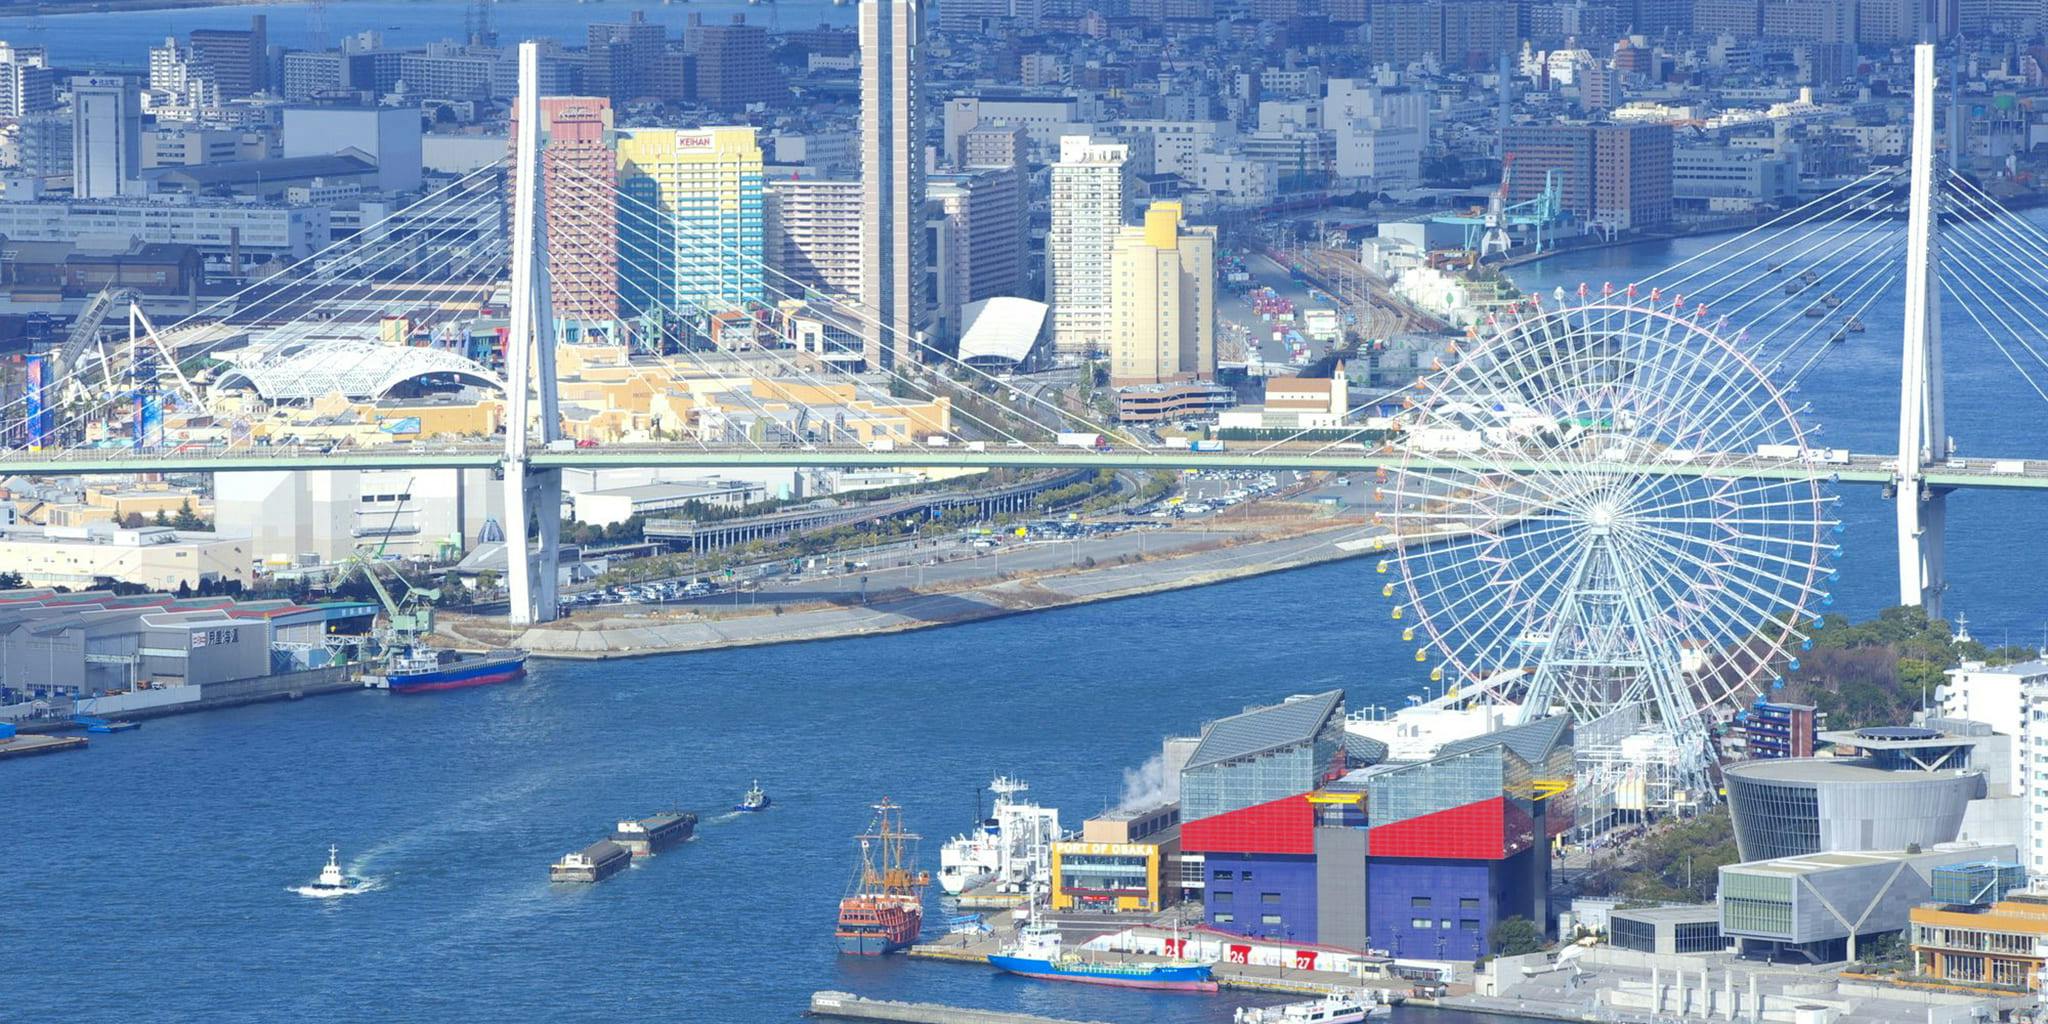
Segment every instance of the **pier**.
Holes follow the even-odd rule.
[[[1028,1014],[982,1010],[934,1004],[867,999],[850,993],[834,991],[819,991],[812,994],[809,1011],[810,1016],[865,1020],[899,1022],[903,1024],[1105,1024],[1105,1022],[1078,1022]]]
[[[89,741],[83,736],[62,736],[24,733],[4,742],[0,742],[0,759],[25,757],[70,750],[83,749]]]

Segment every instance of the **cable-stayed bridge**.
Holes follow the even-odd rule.
[[[1701,762],[1696,711],[1796,665],[1833,577],[1836,484],[1881,486],[1896,506],[1902,602],[1939,608],[1946,495],[1955,489],[2048,489],[2048,458],[1952,456],[1943,392],[1943,298],[2047,405],[2048,351],[2033,331],[2048,315],[2048,233],[2006,211],[1975,181],[1942,168],[1934,148],[1932,50],[1918,50],[1912,159],[1904,172],[1880,168],[1645,279],[1560,290],[1497,309],[1437,368],[1312,428],[1211,452],[1166,447],[993,375],[849,297],[819,295],[713,228],[571,161],[553,161],[543,144],[528,45],[511,166],[510,247],[490,230],[507,205],[498,166],[475,170],[365,230],[174,325],[132,316],[127,338],[108,347],[91,330],[73,336],[52,379],[0,408],[0,472],[42,474],[492,468],[504,481],[509,572],[514,622],[553,619],[563,471],[641,467],[1292,469],[1372,472],[1386,496],[1382,596],[1433,677],[1481,682],[1512,673],[1529,709],[1564,706],[1590,727],[1624,711],[1664,721],[1695,785]],[[649,422],[594,448],[565,439],[565,411],[592,382],[558,374],[555,282],[600,279],[628,249],[671,278],[728,272],[762,292],[751,310],[677,287],[641,288],[633,313],[643,324],[694,324],[699,352],[612,366],[606,386],[648,395]],[[338,392],[375,396],[401,380],[457,381],[504,395],[502,427],[491,434],[375,444],[302,443],[231,426],[194,441],[165,440],[163,418],[233,424]],[[1899,424],[1891,453],[1853,455],[1820,444],[1798,386],[1846,340],[1898,309],[1899,388],[1871,399]],[[612,249],[549,214],[545,179],[605,210]],[[823,331],[748,337],[737,352],[708,352],[721,324],[796,322],[772,314],[794,307]],[[505,309],[503,353],[458,355],[467,322]],[[862,333],[880,329],[921,364],[853,366]],[[376,333],[390,319],[451,344],[425,348],[378,343]],[[1099,433],[1105,446],[1060,445],[1060,431]]]

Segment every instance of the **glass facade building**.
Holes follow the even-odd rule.
[[[1901,850],[1913,845],[1925,848],[1957,840],[1968,801],[1985,796],[1988,783],[1982,770],[1884,771],[1866,759],[1828,758],[1820,759],[1766,759],[1728,765],[1724,777],[1738,849],[1744,862],[1833,851]]]
[[[1209,724],[1181,774],[1182,821],[1190,822],[1309,792],[1344,771],[1344,716],[1342,690],[1328,692],[1255,709]]]
[[[696,130],[649,129],[627,132],[618,141],[620,206],[618,220],[621,306],[626,315],[645,315],[666,310],[691,318],[764,304],[765,231],[762,153],[752,127],[716,127]]]

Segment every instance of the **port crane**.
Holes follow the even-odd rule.
[[[1474,267],[1487,256],[1505,253],[1513,247],[1515,229],[1526,229],[1534,252],[1542,252],[1546,244],[1546,232],[1562,218],[1562,182],[1560,172],[1555,168],[1545,171],[1545,188],[1534,197],[1519,203],[1510,203],[1516,153],[1510,152],[1503,157],[1503,169],[1500,184],[1490,197],[1485,212],[1433,217],[1436,223],[1462,226],[1465,232],[1463,246]]]
[[[367,555],[359,548],[345,560],[333,584],[337,588],[359,569],[372,588],[383,608],[387,626],[374,637],[377,653],[388,655],[395,651],[410,650],[418,640],[434,632],[434,607],[440,596],[440,589],[416,587],[394,568],[382,561],[391,533],[410,493],[413,480],[409,480],[374,551]],[[403,596],[394,597],[377,570],[381,566],[406,587]]]

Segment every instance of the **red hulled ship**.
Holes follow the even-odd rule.
[[[841,900],[836,936],[842,953],[858,955],[881,955],[913,945],[921,932],[924,890],[929,884],[929,875],[915,869],[912,844],[921,837],[903,830],[900,807],[885,798],[875,806],[876,817],[866,832],[856,837],[861,853],[861,863],[848,895]]]

